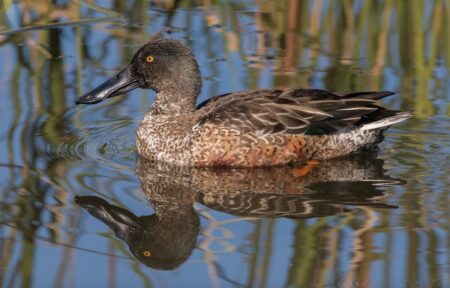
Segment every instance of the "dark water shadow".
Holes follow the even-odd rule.
[[[189,258],[196,244],[197,237],[200,231],[200,218],[193,205],[197,202],[212,209],[240,216],[264,218],[271,217],[307,218],[329,216],[349,212],[352,206],[367,206],[381,208],[397,208],[381,201],[380,197],[384,195],[382,186],[400,184],[400,180],[392,178],[385,174],[382,160],[376,158],[375,152],[353,155],[349,157],[321,162],[315,166],[290,166],[248,169],[230,169],[179,167],[170,166],[164,163],[156,163],[140,158],[137,164],[137,172],[140,178],[142,191],[155,211],[153,215],[137,216],[129,210],[110,204],[104,199],[94,196],[76,196],[75,202],[112,229],[117,237],[126,242],[130,250],[139,261],[152,268],[168,270],[175,269]]]

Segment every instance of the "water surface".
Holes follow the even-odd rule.
[[[3,287],[120,287],[124,286],[151,287],[209,286],[218,287],[347,287],[362,286],[385,287],[445,287],[449,285],[449,192],[450,150],[449,3],[443,0],[423,1],[410,5],[404,1],[381,1],[100,1],[94,5],[83,1],[62,1],[51,5],[44,1],[4,2],[0,8],[0,178],[0,282]],[[414,111],[415,117],[390,129],[379,150],[322,162],[310,170],[295,166],[249,170],[175,168],[139,159],[136,154],[135,129],[152,102],[155,92],[139,90],[92,106],[76,106],[74,99],[122,69],[142,44],[156,35],[177,39],[189,44],[198,60],[204,82],[199,101],[222,93],[259,88],[317,88],[339,91],[370,90],[389,90],[399,93],[383,102],[390,108]]]

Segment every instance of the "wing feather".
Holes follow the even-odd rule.
[[[199,124],[211,123],[228,127],[232,129],[236,129],[244,133],[253,133],[260,135],[283,133],[288,134],[326,134],[335,133],[343,129],[351,129],[376,120],[381,117],[386,109],[378,105],[378,100],[394,93],[385,91],[377,92],[370,92],[334,93],[317,89],[289,89],[287,90],[255,90],[238,93],[231,93],[215,97],[199,105],[200,113]]]

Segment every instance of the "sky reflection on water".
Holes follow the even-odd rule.
[[[446,287],[449,280],[448,226],[450,113],[449,98],[450,14],[448,2],[443,0],[423,1],[410,5],[405,1],[381,1],[154,1],[102,1],[92,4],[82,1],[65,1],[53,6],[44,1],[4,2],[0,8],[0,87],[2,103],[0,107],[0,199],[0,282],[2,286],[31,286],[120,287],[125,285],[167,287],[194,286],[232,287],[237,286],[271,287],[346,286],[403,287],[417,286]],[[153,100],[154,92],[138,90],[93,106],[75,107],[75,99],[124,67],[136,49],[157,33],[184,41],[193,49],[201,68],[204,84],[199,101],[221,93],[257,88],[311,87],[338,91],[367,90],[391,90],[399,93],[385,102],[388,107],[414,111],[414,118],[390,129],[379,151],[321,163],[304,177],[295,177],[296,167],[284,167],[269,171],[174,171],[163,166],[143,165],[136,155],[134,130]],[[167,271],[148,267],[133,256],[130,243],[107,226],[110,210],[135,224],[137,216],[154,215],[146,231],[155,225],[162,231],[148,236],[172,245],[184,257]],[[77,203],[82,196],[99,197],[89,212]],[[184,218],[172,211],[178,204],[188,212]],[[103,211],[98,220],[91,216],[93,210]],[[191,225],[182,226],[184,219],[192,219]]]

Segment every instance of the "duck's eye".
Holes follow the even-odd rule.
[[[146,60],[148,63],[152,63],[154,61],[154,57],[150,55],[146,57]]]
[[[151,252],[147,250],[143,251],[143,256],[146,257],[150,257],[151,256]]]

